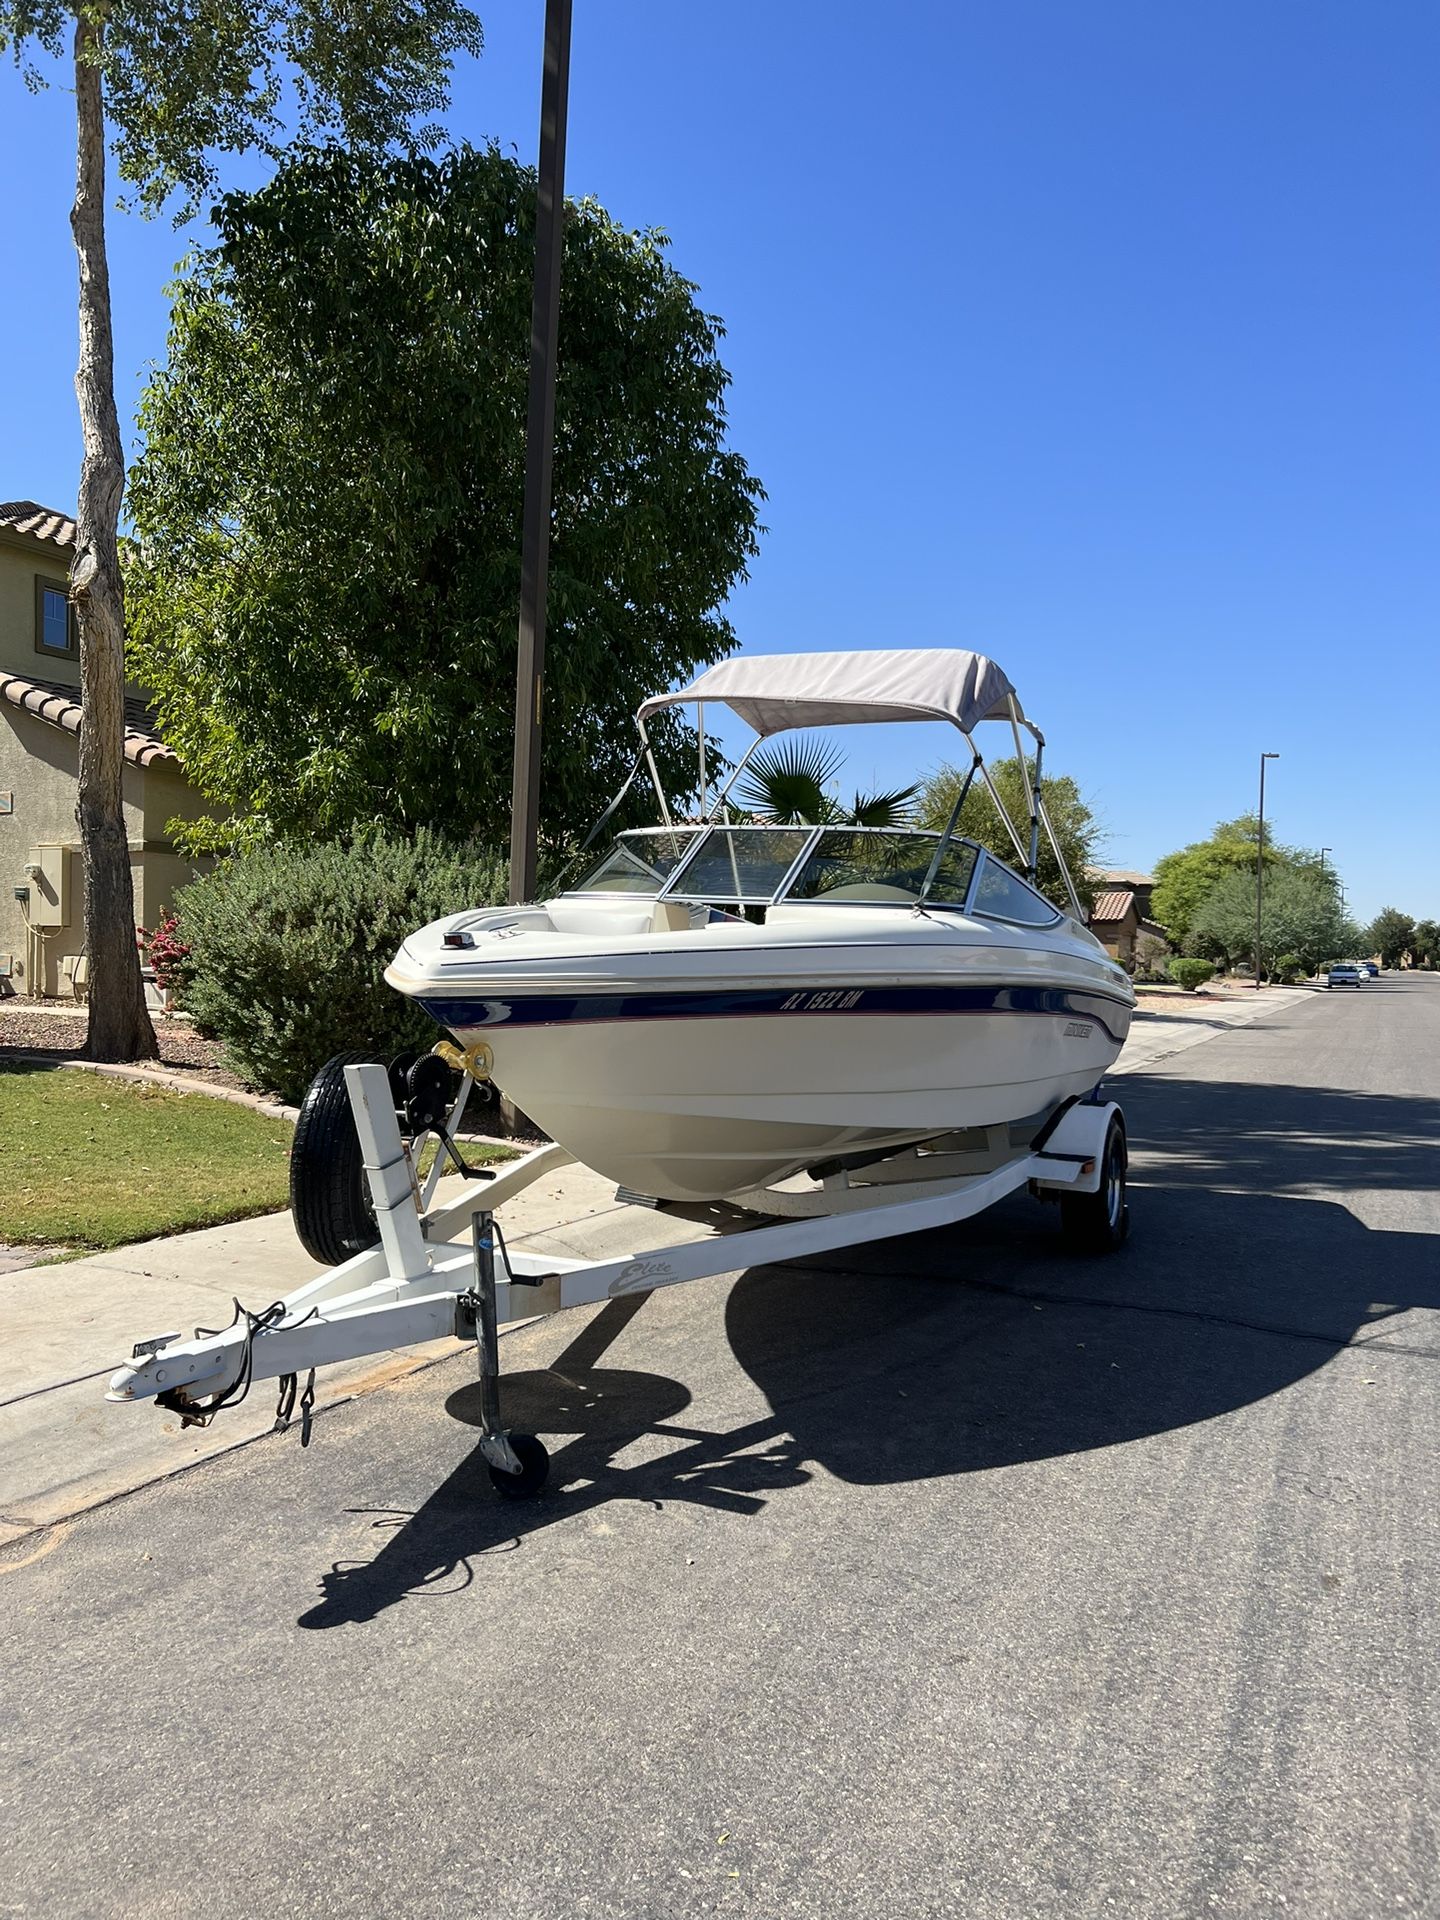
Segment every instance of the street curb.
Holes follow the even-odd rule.
[[[160,1086],[179,1093],[198,1094],[249,1108],[267,1118],[284,1119],[293,1125],[299,1118],[299,1109],[244,1090],[220,1087],[208,1081],[160,1067],[96,1062],[79,1059],[56,1059],[53,1055],[36,1050],[8,1049],[5,1057],[54,1070],[79,1070],[107,1077]],[[474,1132],[462,1127],[460,1137],[473,1144],[508,1148],[520,1155],[545,1142]]]
[[[117,1064],[74,1059],[57,1059],[51,1054],[35,1050],[7,1049],[7,1057],[49,1069],[86,1071],[105,1077],[155,1085],[179,1092],[199,1094],[249,1108],[267,1117],[286,1119],[293,1124],[298,1118],[299,1109],[242,1090],[218,1087],[212,1083],[161,1067],[151,1067],[140,1064]]]

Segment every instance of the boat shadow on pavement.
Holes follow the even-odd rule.
[[[620,1501],[698,1505],[745,1516],[821,1471],[855,1484],[882,1485],[964,1475],[1131,1442],[1226,1415],[1295,1384],[1352,1343],[1415,1352],[1401,1315],[1440,1305],[1435,1231],[1373,1231],[1329,1193],[1434,1191],[1440,1152],[1440,1102],[1300,1087],[1131,1078],[1124,1089],[1132,1143],[1132,1239],[1108,1259],[1079,1259],[1062,1250],[1053,1211],[1021,1195],[959,1227],[742,1273],[728,1294],[724,1324],[735,1359],[769,1402],[770,1414],[717,1431],[686,1417],[693,1395],[678,1379],[600,1364],[649,1297],[634,1295],[604,1305],[548,1367],[504,1375],[506,1424],[559,1438],[548,1491],[523,1505],[496,1497],[478,1453],[469,1453],[415,1513],[373,1511],[380,1549],[372,1560],[332,1567],[300,1625],[318,1629],[369,1619],[409,1595],[462,1592],[480,1555],[514,1549],[537,1530]],[[478,1424],[478,1386],[466,1385],[445,1403],[452,1419]]]

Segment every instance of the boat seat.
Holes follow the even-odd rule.
[[[548,903],[547,909],[552,926],[558,933],[569,934],[623,935],[645,933],[652,930],[652,903],[647,900],[634,906],[567,900]]]
[[[691,906],[687,903],[673,900],[659,900],[654,905],[650,928],[654,932],[688,931],[695,924]]]

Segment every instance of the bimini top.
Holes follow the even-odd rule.
[[[873,722],[949,720],[966,733],[984,719],[1010,719],[1012,697],[1016,720],[1024,719],[1009,679],[989,657],[966,650],[937,648],[735,656],[710,667],[686,688],[646,700],[636,716],[641,725],[653,711],[680,703],[709,702],[724,704],[761,737],[789,729]]]

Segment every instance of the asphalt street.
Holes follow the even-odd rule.
[[[476,1391],[465,1354],[325,1415],[304,1454],[292,1429],[0,1555],[0,1914],[60,1916],[449,1915],[521,1920],[735,1914],[877,1920],[1439,1915],[1440,1561],[1440,976],[1385,977],[1361,991],[1313,994],[1122,1084],[1134,1145],[1131,1242],[1104,1261],[1063,1255],[1052,1211],[1023,1197],[955,1230],[630,1299],[522,1331],[503,1342],[508,1418],[545,1434],[556,1457],[551,1492],[527,1509],[498,1502],[473,1452]]]

